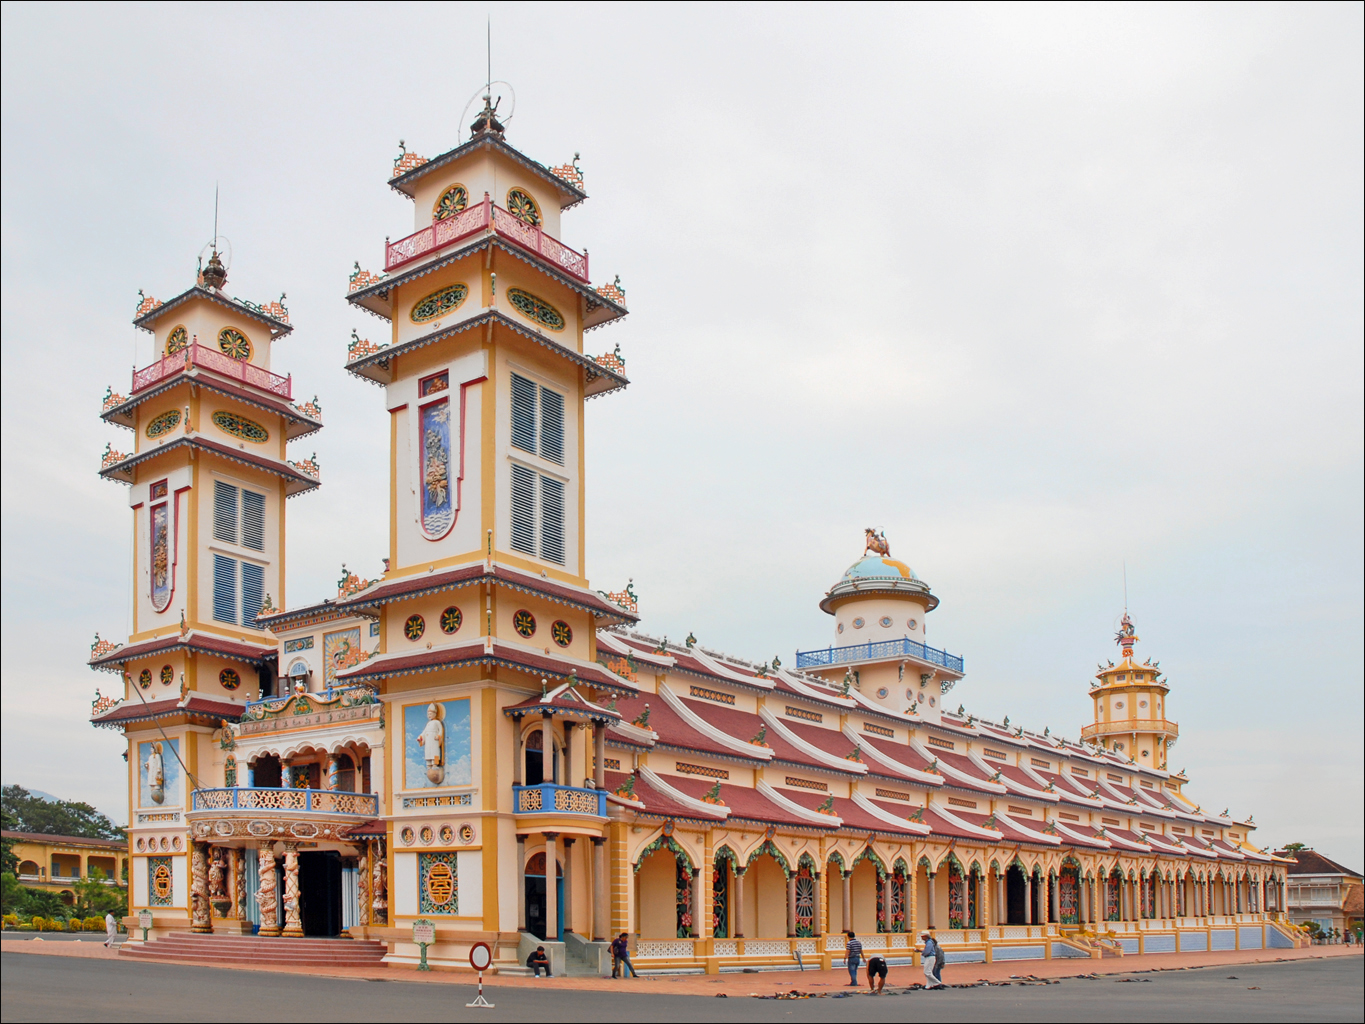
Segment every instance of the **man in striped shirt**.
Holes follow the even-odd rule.
[[[848,930],[846,934],[846,964],[850,977],[849,986],[859,986],[858,972],[862,957],[863,948],[862,943],[858,940],[854,931]]]

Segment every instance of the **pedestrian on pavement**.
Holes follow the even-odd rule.
[[[925,988],[939,988],[943,987],[940,964],[941,948],[932,935],[928,932],[924,932],[921,937],[923,941],[922,954],[922,962],[925,979]]]
[[[867,975],[870,994],[881,994],[884,988],[888,974],[888,963],[881,955],[873,955],[867,962]]]
[[[117,922],[111,911],[107,912],[105,916],[106,939],[103,944],[107,947],[111,947],[117,935]]]
[[[863,947],[853,930],[847,930],[846,935],[846,964],[850,977],[850,981],[847,986],[858,986],[858,972],[862,957]]]
[[[638,978],[638,973],[631,962],[628,939],[628,933],[623,932],[611,943],[611,950],[614,960],[613,977],[622,977],[630,976]],[[625,972],[629,972],[628,976]]]
[[[536,978],[540,978],[543,969],[547,978],[553,977],[550,960],[543,945],[539,945],[528,957],[525,965],[532,969]]]

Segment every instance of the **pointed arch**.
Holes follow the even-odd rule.
[[[691,871],[694,867],[692,859],[686,851],[671,836],[661,835],[641,849],[634,862],[633,867],[634,873],[638,873],[645,859],[659,850],[666,849],[673,853],[675,857]]]
[[[840,873],[841,877],[849,873],[849,869],[842,854],[837,850],[831,850],[826,859],[826,864],[831,863],[836,864]]]
[[[812,873],[817,874],[820,872],[820,867],[817,861],[807,850],[803,850],[797,859],[796,870],[799,872],[802,867],[809,867]]]
[[[784,877],[790,878],[792,874],[791,866],[783,854],[770,839],[766,839],[751,852],[745,863],[745,871],[749,868],[757,858],[766,853],[772,855],[783,871]]]
[[[850,866],[850,869],[855,868],[860,861],[867,860],[872,862],[877,872],[879,878],[885,878],[888,873],[886,866],[879,855],[878,855],[869,844],[855,857]]]

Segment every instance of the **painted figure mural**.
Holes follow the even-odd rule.
[[[405,762],[405,785],[409,788],[468,785],[472,782],[470,740],[470,703],[468,698],[427,704],[408,705],[404,709]]]
[[[323,641],[324,671],[324,686],[329,689],[335,685],[338,671],[360,663],[364,659],[360,643],[360,629],[357,627],[324,634]]]
[[[139,771],[140,777],[140,806],[160,805],[164,803],[167,790],[174,794],[179,778],[177,755],[179,739],[172,739],[168,741],[156,740],[140,743]]]

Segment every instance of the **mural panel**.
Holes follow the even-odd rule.
[[[154,608],[159,612],[165,610],[171,598],[170,548],[169,527],[169,506],[164,502],[151,507],[151,533],[150,556],[151,598]]]
[[[179,801],[180,767],[178,756],[178,739],[145,741],[139,744],[139,806],[147,807],[162,805],[169,793],[174,804]]]
[[[154,906],[171,906],[173,899],[173,857],[147,857],[149,905]]]
[[[405,756],[405,789],[468,785],[472,782],[471,752],[470,698],[410,705],[403,708]]]
[[[443,853],[419,853],[418,883],[419,887],[419,913],[426,915],[458,915],[458,889],[457,854],[453,852]]]
[[[360,627],[354,627],[349,629],[324,634],[323,641],[324,669],[324,684],[328,689],[336,685],[338,671],[358,664],[362,659],[362,650],[360,646]]]
[[[422,442],[421,465],[422,492],[421,518],[423,531],[431,537],[442,537],[454,522],[454,512],[451,470],[450,403],[447,399],[423,406],[420,413],[420,425]]]

